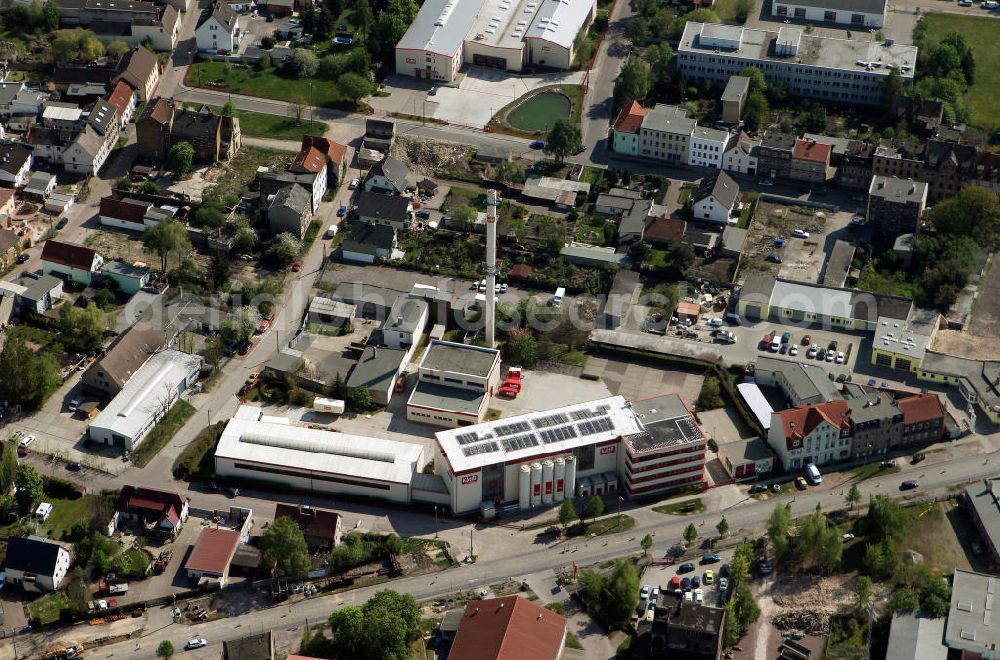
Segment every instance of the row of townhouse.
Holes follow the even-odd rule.
[[[800,470],[810,463],[820,466],[851,460],[862,460],[883,457],[889,452],[906,451],[941,440],[945,435],[945,410],[936,394],[894,395],[886,391],[870,391],[855,387],[852,398],[807,404],[773,413],[767,440],[786,470]]]
[[[161,4],[139,0],[55,0],[60,9],[60,24],[64,27],[83,27],[91,30],[103,41],[122,41],[134,47],[148,41],[156,51],[171,51],[176,48],[181,26],[179,8],[171,3]]]
[[[634,100],[630,105],[624,108],[614,124],[612,142],[614,151],[625,156],[657,160],[676,165],[690,165],[720,169],[723,167],[723,156],[731,135],[725,130],[699,126],[693,118],[689,118],[683,108],[659,103],[651,109],[646,109]]]

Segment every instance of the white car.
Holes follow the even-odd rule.
[[[844,533],[842,537],[842,541],[847,542],[853,540],[856,536],[852,533]]]
[[[845,359],[845,356],[843,352],[838,352],[836,356],[835,361],[837,364],[843,364]]]
[[[349,189],[353,190],[357,188],[358,187],[360,183],[359,179],[355,178],[353,179],[352,179],[349,185]]]
[[[503,294],[508,292],[508,284],[506,283],[501,283],[499,286],[499,293]]]
[[[792,236],[799,238],[809,238],[810,234],[804,230],[798,229],[794,229],[792,232]]]
[[[981,7],[988,10],[997,9],[1000,5],[997,1],[993,0],[986,0],[988,1],[982,2]]]
[[[34,442],[36,436],[28,435],[20,441],[20,446],[25,448]]]
[[[704,594],[702,588],[694,589],[694,602],[697,604],[704,604]]]
[[[833,362],[835,358],[835,353],[832,351],[828,351],[826,355],[825,361],[828,362]]]
[[[203,638],[193,638],[186,643],[185,648],[189,650],[192,649],[202,648],[207,646],[207,641]]]
[[[816,346],[812,346],[808,349],[807,353],[807,357],[811,359],[816,357],[818,353],[818,349]]]
[[[799,348],[797,344],[792,344],[789,350],[789,355],[791,356],[795,356],[798,354]]]
[[[102,611],[108,609],[108,604],[107,600],[102,599],[98,601],[97,602],[97,608]]]

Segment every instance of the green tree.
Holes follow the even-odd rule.
[[[177,176],[182,176],[191,170],[194,157],[194,149],[190,143],[182,141],[172,146],[168,153],[167,160],[167,164],[171,171]]]
[[[564,531],[573,521],[579,519],[574,505],[572,499],[564,499],[558,513],[559,522]]]
[[[199,226],[211,229],[218,229],[225,225],[226,221],[226,214],[224,210],[218,203],[211,202],[201,204],[195,213],[195,221]]]
[[[8,337],[0,353],[0,374],[17,374],[16,378],[9,377],[0,379],[0,398],[12,404],[17,404],[33,409],[39,407],[51,393],[55,391],[62,382],[60,368],[55,357],[50,351],[37,356],[20,337]]]
[[[767,99],[763,93],[751,93],[748,97],[743,110],[743,119],[747,127],[753,132],[759,132],[767,126],[770,114],[770,107]]]
[[[117,62],[121,60],[121,58],[131,50],[128,44],[122,41],[111,41],[106,47],[106,54],[112,62]]]
[[[613,93],[615,108],[619,109],[635,100],[641,102],[649,95],[651,84],[649,66],[641,57],[630,57],[623,66],[614,84]]]
[[[896,501],[886,495],[873,495],[870,499],[867,513],[859,522],[860,528],[868,543],[879,543],[885,539],[899,540],[904,535],[907,527],[906,513]]]
[[[370,5],[369,0],[358,0],[355,4],[354,22],[356,26],[358,33],[364,37],[370,36],[375,24],[375,20],[373,12]]]
[[[558,119],[549,130],[545,144],[545,152],[554,155],[558,163],[563,163],[566,157],[573,154],[581,144],[582,138],[579,126],[568,119]]]
[[[70,573],[65,586],[66,594],[76,613],[83,613],[87,611],[90,598],[90,593],[82,567],[77,566]]]
[[[142,240],[144,249],[158,254],[161,260],[161,272],[166,273],[167,269],[167,260],[170,255],[182,255],[190,253],[192,248],[185,226],[175,220],[171,220],[146,228]]]
[[[601,595],[604,588],[604,577],[596,572],[585,570],[580,573],[578,581],[579,585],[579,592],[583,600],[591,610],[596,611],[600,606],[601,600]]]
[[[289,517],[282,516],[275,519],[261,535],[259,541],[259,546],[262,564],[268,568],[272,577],[285,576],[301,576],[308,572],[311,566],[311,560],[309,550],[302,531],[296,523]]]
[[[103,346],[104,333],[107,329],[105,314],[95,303],[91,302],[84,308],[72,307],[68,305],[64,305],[60,308],[58,325],[61,339],[66,347],[71,351],[90,352],[96,351]]]
[[[363,98],[372,93],[372,85],[367,78],[362,76],[357,73],[348,71],[340,75],[336,84],[338,89],[343,97],[356,104]]]
[[[887,112],[891,110],[894,100],[905,92],[905,84],[902,78],[901,71],[896,67],[890,69],[888,75],[882,81],[882,92],[881,101],[882,109]]]
[[[646,556],[653,544],[653,539],[651,534],[646,534],[641,540],[640,545],[643,551],[643,555]]]
[[[252,305],[246,305],[238,308],[231,313],[229,317],[220,323],[219,330],[220,334],[226,341],[237,344],[246,342],[254,333],[262,319],[259,309]]]
[[[755,6],[752,0],[737,0],[734,7],[734,17],[737,22],[741,24],[745,23],[755,8]]]
[[[856,484],[852,484],[852,485],[847,494],[846,499],[849,505],[851,510],[853,510],[856,504],[861,501],[861,493]]]
[[[288,232],[283,232],[275,237],[272,241],[270,250],[272,257],[278,266],[283,268],[289,266],[298,256],[301,251],[301,242],[292,234]]]
[[[748,627],[759,618],[761,612],[748,585],[743,584],[731,590],[734,596],[725,604],[726,614],[723,633],[723,643],[728,646],[735,645],[745,633]]]
[[[26,464],[23,464],[18,467],[17,475],[15,481],[18,491],[16,497],[22,511],[29,512],[35,504],[41,501],[44,495],[43,484],[42,478],[34,468]]]
[[[987,189],[977,186],[965,186],[959,193],[936,204],[930,213],[930,220],[938,232],[958,237],[973,237],[982,244],[993,244],[1000,233],[1000,200]]]
[[[788,534],[791,524],[791,515],[790,508],[784,504],[777,504],[768,520],[767,527],[767,534],[770,541],[775,550],[776,556],[780,559],[786,555],[789,545]]]
[[[749,78],[750,80],[748,91],[749,94],[765,93],[767,90],[767,83],[763,73],[759,68],[752,66],[748,66],[741,71],[738,75]]]
[[[673,73],[673,63],[674,52],[667,41],[649,46],[643,54],[643,58],[649,63],[649,69],[651,88],[654,93],[654,97],[659,98],[664,96],[668,93]]]
[[[410,660],[409,644],[420,637],[419,609],[413,597],[386,590],[379,592],[363,605],[343,608],[330,615],[329,624],[334,637],[331,644],[333,657],[354,658],[361,660]]]
[[[517,337],[512,339],[505,344],[504,351],[508,363],[529,368],[533,367],[537,361],[537,357],[538,347],[536,338],[528,332],[521,332]]]
[[[231,262],[228,255],[224,252],[218,251],[212,255],[209,266],[209,273],[213,287],[218,289],[224,286],[229,280],[231,273]]]
[[[238,222],[234,238],[233,249],[237,254],[249,254],[256,247],[258,240],[257,234],[249,225],[244,222]]]
[[[719,379],[714,376],[706,376],[703,381],[702,388],[696,403],[699,410],[710,410],[725,407],[725,402],[721,395],[721,387]]]
[[[685,543],[689,546],[696,540],[698,536],[698,532],[696,527],[693,523],[689,523],[685,529],[684,528],[683,536]]]
[[[219,112],[220,116],[227,116],[232,117],[236,115],[236,108],[234,103],[230,100],[225,103],[221,108]]]
[[[302,79],[314,77],[319,69],[319,61],[318,57],[314,51],[303,48],[296,48],[284,62],[283,69],[291,76]]]
[[[7,495],[10,491],[15,482],[17,473],[18,463],[14,445],[10,443],[6,443],[3,447],[2,456],[0,456],[0,494]]]
[[[720,520],[718,524],[716,525],[716,529],[720,536],[724,538],[727,534],[729,530],[729,524],[724,515]]]
[[[720,19],[718,15],[714,10],[706,8],[699,8],[685,14],[673,21],[670,30],[670,38],[674,40],[678,40],[682,37],[685,27],[688,22],[714,23],[719,23]]]
[[[476,208],[468,204],[464,204],[448,211],[450,222],[455,228],[470,231],[474,229],[478,216],[478,212]]]
[[[638,572],[634,564],[627,560],[619,560],[615,563],[615,567],[606,583],[602,599],[601,612],[606,620],[614,625],[623,626],[628,623],[638,604],[640,588]]]
[[[156,653],[157,657],[164,658],[165,660],[169,660],[174,655],[175,651],[173,644],[168,640],[164,640],[157,646]]]
[[[591,518],[592,522],[595,522],[597,517],[601,516],[604,512],[605,508],[603,499],[600,496],[594,495],[587,503],[584,510],[585,517]]]
[[[871,601],[873,593],[873,584],[870,577],[864,575],[860,575],[855,578],[852,589],[855,602],[855,612],[857,616],[862,616],[866,611]]]
[[[362,386],[354,388],[350,395],[350,403],[352,408],[357,411],[366,411],[372,409],[374,404],[371,394],[367,387]]]
[[[502,160],[496,167],[494,177],[498,182],[506,184],[515,183],[522,183],[525,179],[525,170],[521,165],[511,160]]]
[[[43,32],[53,32],[58,28],[61,20],[61,9],[57,2],[53,0],[47,0],[43,6],[41,14],[41,22],[40,26]]]
[[[752,544],[747,541],[742,541],[736,548],[732,559],[730,563],[730,579],[733,589],[745,583],[750,574],[750,569],[754,559],[754,549]]]
[[[833,570],[839,563],[842,555],[843,545],[842,536],[837,528],[830,524],[818,503],[815,510],[800,526],[797,547],[801,555],[800,559],[804,562],[825,571]]]

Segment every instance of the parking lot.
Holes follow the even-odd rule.
[[[641,585],[650,587],[650,592],[657,587],[663,592],[669,592],[671,582],[675,576],[683,584],[685,577],[689,582],[687,593],[691,593],[691,600],[697,600],[696,589],[701,589],[704,605],[721,607],[724,603],[723,593],[720,589],[720,580],[728,571],[728,563],[732,556],[732,550],[719,552],[720,561],[706,563],[703,559],[704,555],[691,556],[687,554],[672,565],[662,565],[652,564],[646,567],[640,579]],[[706,584],[705,579],[708,571],[711,571],[711,583]],[[694,585],[694,578],[698,578],[698,586]],[[662,595],[657,601],[662,603]],[[714,552],[709,549],[706,554]]]

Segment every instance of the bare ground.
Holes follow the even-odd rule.
[[[932,350],[952,355],[974,359],[1000,359],[1000,345],[996,343],[996,338],[1000,333],[1000,327],[991,335],[976,336],[970,332],[951,330],[939,330],[936,335],[931,346]],[[981,299],[977,303],[977,307],[974,315],[973,328],[977,325],[980,306],[987,304]],[[1000,294],[997,298],[1000,305]],[[980,327],[986,324],[980,323]]]

